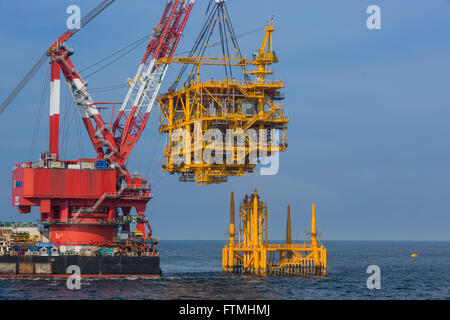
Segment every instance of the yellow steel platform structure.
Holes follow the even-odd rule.
[[[288,208],[286,238],[286,243],[278,244],[267,243],[267,205],[260,199],[256,190],[254,194],[244,199],[239,208],[239,222],[237,240],[235,233],[234,193],[231,194],[230,211],[230,220],[229,243],[223,248],[222,257],[223,272],[242,273],[264,275],[308,275],[317,276],[326,275],[327,264],[326,249],[323,245],[318,245],[315,212],[315,205],[312,206],[312,219],[309,243],[292,243],[291,234],[290,206]]]
[[[289,118],[284,114],[282,104],[273,102],[283,98],[279,90],[285,87],[283,81],[265,79],[274,72],[267,67],[279,61],[272,47],[272,33],[275,29],[273,25],[268,25],[265,29],[265,37],[259,50],[253,55],[253,59],[202,57],[176,57],[158,60],[160,64],[174,63],[195,65],[196,74],[190,76],[183,89],[175,92],[171,91],[159,97],[159,131],[167,135],[162,169],[172,174],[180,174],[180,180],[206,184],[226,182],[228,176],[242,176],[253,171],[258,162],[276,152],[285,151],[287,147],[286,128]],[[227,78],[223,80],[200,80],[200,66],[253,67],[248,73],[244,68],[243,72],[247,80],[240,81],[234,78]],[[174,155],[182,158],[182,161],[174,162]],[[255,80],[251,80],[249,74],[253,75]]]

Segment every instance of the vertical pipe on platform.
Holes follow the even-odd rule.
[[[252,210],[250,206],[250,204],[246,204],[242,210],[243,226],[243,231],[242,235],[243,239],[243,246],[246,247],[250,247],[251,245],[251,239],[250,241],[251,233],[251,222]],[[249,267],[250,255],[249,251],[245,251],[244,254],[243,269],[245,269]]]
[[[257,220],[258,234],[258,246],[262,248],[263,246],[263,222],[265,211],[263,207],[257,209],[259,209]],[[258,198],[258,202],[259,204],[259,200]]]
[[[257,191],[255,188],[255,191],[253,201],[253,209],[251,217],[252,226],[251,239],[251,243],[255,248],[258,244],[258,198]]]
[[[288,204],[287,210],[287,214],[286,233],[286,244],[288,244],[288,245],[292,243],[291,232],[291,222],[290,211],[290,207]],[[289,251],[287,251],[286,256],[286,257],[289,261],[292,257],[292,253]]]
[[[230,208],[230,236],[229,243],[228,256],[227,265],[230,266],[234,266],[235,262],[234,261],[234,257],[235,237],[235,209],[234,196],[234,192],[231,193]]]
[[[259,211],[258,204],[258,196],[256,188],[255,191],[253,201],[252,222],[252,237],[251,241],[253,249],[253,264],[254,270],[259,270],[260,262],[260,254],[258,246],[258,235],[259,231],[258,224],[258,215]]]
[[[315,212],[315,204],[313,204],[312,207],[312,212],[311,231],[311,240],[312,248],[313,252],[314,264],[317,268],[320,264],[319,255],[319,251],[317,237],[317,230]]]
[[[229,267],[228,258],[229,249],[228,247],[224,247],[222,251],[222,268],[223,272],[225,272],[229,271]]]
[[[265,247],[263,245],[261,248],[261,274],[266,274],[267,272],[267,251]]]

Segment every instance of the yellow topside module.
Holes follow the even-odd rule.
[[[273,71],[267,67],[279,60],[272,49],[272,34],[274,27],[270,25],[265,28],[265,37],[259,50],[253,55],[253,59],[235,58],[195,57],[173,58],[161,60],[158,63],[179,63],[193,65],[194,72],[184,84],[184,88],[178,91],[171,91],[158,98],[159,106],[159,131],[168,135],[164,153],[163,170],[172,174],[179,173],[181,181],[192,181],[202,184],[220,183],[227,181],[227,176],[242,176],[253,171],[257,163],[265,160],[276,152],[285,151],[287,147],[286,128],[288,120],[279,101],[283,99],[279,90],[284,88],[284,81],[266,79]],[[200,66],[223,66],[224,68],[241,67],[246,80],[239,81],[229,72],[224,80],[200,80]],[[247,72],[246,66],[254,69]],[[249,74],[255,76],[252,81]]]

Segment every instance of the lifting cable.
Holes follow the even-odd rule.
[[[2,103],[0,106],[0,113],[1,115],[31,79],[40,69],[47,59],[47,54],[44,54],[32,68],[23,79],[11,93]],[[111,65],[129,53],[143,43],[150,35],[146,35],[132,43],[99,60],[95,63],[81,70],[80,73],[88,70],[129,48],[131,49],[107,64],[98,69],[87,76],[85,78],[89,77]],[[265,28],[261,27],[242,34],[236,37],[233,32],[227,39],[233,42],[240,52],[239,47],[237,43],[237,39],[245,37],[258,32]],[[98,89],[100,89],[96,92],[110,91],[127,87],[127,85],[118,85],[114,86],[92,89],[89,91],[92,92]],[[188,54],[191,58],[193,55],[192,49],[191,51],[186,51],[176,55],[177,56]],[[185,70],[188,66],[183,64],[183,69],[180,73],[181,77],[183,75]],[[215,46],[222,42],[216,42],[210,45]],[[198,49],[198,45],[194,48]]]
[[[154,166],[154,161],[157,153],[153,152],[150,160],[145,171],[145,176],[149,176],[149,174],[154,172],[157,168],[158,169],[164,157],[164,153],[161,153],[160,159],[158,162],[158,159],[156,163]],[[156,150],[156,148],[160,146],[163,135],[161,134],[159,134],[157,139],[153,139],[153,145],[151,150]]]
[[[235,40],[251,35],[259,32],[265,29],[265,25],[261,27],[257,28],[241,34],[235,37]],[[186,54],[189,54],[190,51],[186,51],[173,55],[176,57],[182,56]],[[219,42],[212,43],[211,46],[215,46],[220,44],[220,40]],[[228,40],[232,40],[232,38],[228,36]]]
[[[87,15],[82,18],[80,24],[80,28],[73,31],[73,34],[75,34],[85,26],[96,17],[113,3],[116,1],[114,0],[103,0],[99,5],[90,11]]]
[[[148,34],[144,36],[107,56],[88,66],[82,69],[80,73],[87,71],[113,57],[127,49],[130,49],[115,59],[106,64],[84,77],[87,78],[103,70],[117,61],[138,47],[148,39],[152,34]],[[266,27],[261,27],[242,34],[238,36],[235,36],[234,30],[228,19],[225,20],[228,30],[232,30],[229,37],[224,37],[223,39],[226,43],[230,40],[236,48],[240,56],[242,56],[237,40],[238,39],[258,32],[264,29]],[[212,11],[208,19],[210,21],[203,26],[201,33],[194,46],[195,50],[194,51],[198,49],[200,45],[205,46],[205,43],[200,41],[206,34],[208,30],[208,24],[212,24],[212,19],[215,15],[215,11]],[[114,85],[116,86],[111,86],[95,88],[91,88],[88,92],[95,93],[117,90],[128,87],[128,85]],[[192,48],[190,51],[186,51],[176,55],[177,56],[186,54],[193,55]],[[221,41],[213,43],[211,46],[215,46],[222,43],[222,38]],[[225,7],[227,14],[228,15],[227,7]],[[185,69],[189,66],[185,65]]]
[[[242,54],[239,44],[237,40],[236,34],[233,25],[231,21],[231,18],[226,5],[224,5],[225,11],[226,13],[225,20],[230,31],[231,39],[235,48],[237,51],[238,57],[241,59],[243,55]],[[246,68],[247,67],[243,66],[244,76],[246,80],[250,82],[251,81]],[[265,27],[263,27],[258,29],[259,32],[259,29],[265,29]]]
[[[42,116],[47,95],[46,95],[48,88],[49,90],[50,70],[50,65],[48,65],[47,69],[46,76],[43,81],[43,86],[39,108],[37,113],[36,120],[30,147],[28,159],[32,159],[34,156],[35,148],[39,132],[40,124],[42,117]]]
[[[109,66],[128,54],[141,45],[151,36],[149,35],[145,35],[145,36],[130,44],[120,49],[104,58],[89,66],[80,71],[81,72],[87,71],[88,70],[116,55],[127,49],[129,49],[118,57],[103,66],[92,72],[83,78],[87,78],[95,74]]]
[[[19,83],[16,87],[5,100],[1,103],[0,108],[0,114],[2,114],[6,109],[12,101],[13,101],[26,85],[39,70],[48,58],[46,53],[41,56],[41,57],[26,75]]]
[[[188,57],[193,57],[195,53],[198,49],[200,45],[200,44],[204,43],[204,40],[209,29],[213,22],[212,22],[215,16],[217,10],[212,10],[201,30],[201,31],[192,48],[189,52]],[[188,66],[187,64],[184,64],[181,69],[175,81],[171,86],[169,90],[172,91],[176,91],[179,82],[183,76]]]
[[[218,44],[220,44],[223,57],[230,57],[230,51],[229,40],[230,40],[239,59],[242,59],[242,54],[237,39],[244,36],[260,31],[262,28],[256,29],[238,37],[236,36],[229,14],[228,10],[224,2],[215,4],[215,8],[210,11],[210,6],[212,2],[210,2],[207,9],[206,14],[207,18],[193,47],[188,53],[188,58],[197,57],[204,57],[205,52],[208,47],[213,47]],[[189,65],[184,63],[175,81],[170,87],[169,91],[176,91],[177,87]],[[210,40],[217,23],[218,22],[220,41],[210,45]],[[190,73],[186,82],[189,83],[192,79],[195,73],[196,65],[192,65]],[[225,75],[232,77],[232,66],[225,65]],[[251,81],[245,66],[241,66],[246,81]]]
[[[152,35],[148,34],[128,45],[103,58],[91,65],[81,70],[80,73],[84,72],[97,65],[105,61],[123,51],[129,48],[131,49],[127,51],[122,55],[88,75],[84,77],[87,78],[100,71],[112,64],[124,56],[129,53],[140,45],[147,39]],[[199,47],[201,48],[208,45],[208,41],[204,41],[209,28],[207,27],[212,24],[212,20],[218,12],[220,10],[216,7],[216,11],[212,11],[209,16],[207,23],[203,27],[199,37],[195,43],[193,49],[176,55],[177,56],[189,53],[190,58]],[[240,35],[237,38],[232,27],[226,18],[224,20],[228,29],[230,32],[230,37],[221,37],[221,41],[211,44],[213,46],[223,43],[223,42],[228,43],[228,40],[231,40],[233,44],[237,49],[240,57],[242,56],[236,39],[246,36],[250,35],[264,29],[264,27],[259,28]],[[223,12],[221,16],[225,16]],[[225,26],[223,26],[223,30],[225,30]],[[229,50],[228,53],[229,56]]]
[[[223,58],[231,56],[229,54],[228,41],[225,41],[224,39],[226,31],[224,26],[223,23],[222,17],[224,17],[222,13],[221,14],[221,15],[218,21],[219,21],[219,31],[221,42],[222,56]],[[224,67],[225,73],[227,80],[230,76],[231,79],[232,77],[231,65],[228,69],[226,64]],[[222,6],[219,6],[219,7],[223,13],[223,9]],[[230,75],[229,77],[228,72],[229,70]]]
[[[91,93],[99,93],[111,91],[127,88],[129,87],[128,84],[121,84],[123,85],[118,85],[103,87],[94,88],[90,88],[89,91]]]

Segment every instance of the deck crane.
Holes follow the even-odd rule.
[[[111,243],[117,234],[119,226],[124,231],[130,233],[130,223],[136,223],[137,234],[141,235],[144,251],[158,243],[151,238],[151,228],[145,216],[146,203],[152,198],[150,186],[142,177],[130,174],[125,166],[125,162],[144,129],[169,64],[156,64],[159,59],[172,57],[175,51],[194,4],[194,0],[169,0],[158,24],[154,29],[143,59],[133,80],[129,82],[130,88],[122,104],[116,120],[108,126],[101,116],[98,104],[113,104],[111,119],[114,111],[114,103],[96,102],[88,92],[86,83],[76,69],[70,58],[74,53],[65,44],[77,31],[69,31],[65,33],[54,42],[47,51],[51,64],[49,152],[42,155],[40,161],[17,165],[13,172],[12,199],[13,205],[18,206],[19,213],[31,213],[31,206],[39,206],[41,215],[40,223],[48,227],[50,241],[60,245],[77,244],[98,244]],[[95,159],[60,160],[58,144],[59,138],[60,90],[61,72],[66,81],[97,155]],[[105,0],[83,20],[87,23],[115,0]],[[132,207],[136,209],[137,215],[130,215]],[[10,97],[3,103],[7,106],[12,101]]]

